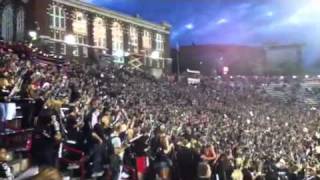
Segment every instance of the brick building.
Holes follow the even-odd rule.
[[[22,41],[29,37],[31,32],[37,35],[38,45],[49,52],[61,54],[69,58],[77,60],[85,60],[89,61],[93,59],[101,60],[101,57],[110,57],[117,62],[122,63],[126,60],[130,64],[138,68],[149,71],[158,76],[171,68],[169,36],[170,38],[170,25],[165,23],[159,24],[152,23],[144,20],[139,17],[134,17],[110,10],[98,7],[79,0],[0,0],[1,26],[1,37],[7,41]],[[68,38],[72,38],[73,43],[66,44]]]

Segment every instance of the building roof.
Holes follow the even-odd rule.
[[[113,18],[126,22],[150,29],[160,32],[164,33],[169,34],[171,26],[170,25],[166,23],[160,24],[153,23],[139,18],[128,15],[118,12],[109,9],[103,8],[98,7],[89,3],[77,0],[52,0],[55,2],[63,4],[69,6],[81,9],[87,10],[87,11]]]

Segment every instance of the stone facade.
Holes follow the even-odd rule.
[[[168,72],[171,66],[170,49],[170,25],[165,23],[161,24],[157,24],[146,21],[138,17],[134,17],[99,7],[77,0],[0,0],[1,26],[1,37],[8,41],[21,41],[29,38],[29,31],[37,32],[38,44],[45,50],[51,53],[56,53],[64,55],[68,58],[81,61],[101,60],[105,56],[118,58],[127,62],[134,61],[143,63],[138,68],[152,72],[161,70],[161,72]],[[67,44],[64,38],[68,35],[77,41],[73,44]],[[150,44],[148,47],[148,39],[150,36]]]

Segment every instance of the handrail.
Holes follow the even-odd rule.
[[[75,148],[73,148],[67,145],[63,144],[63,149],[64,149],[68,151],[73,153],[80,154],[82,156],[86,155],[85,154],[84,152]]]
[[[5,136],[8,136],[21,134],[34,131],[34,128],[23,129],[19,129],[13,128],[10,127],[11,130],[12,128],[12,131],[6,132],[2,132],[0,133],[0,137],[3,136],[1,137]]]

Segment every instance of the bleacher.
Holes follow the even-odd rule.
[[[19,87],[19,83],[16,83],[16,86],[10,91],[0,89],[1,97],[0,102],[3,106],[7,106],[12,105],[10,111],[10,116],[0,128],[0,145],[6,147],[9,155],[9,164],[12,168],[13,175],[17,177],[30,168],[31,163],[30,159],[31,141],[32,132],[33,132],[32,124],[28,124],[28,118],[24,115],[29,112],[23,112],[22,108],[23,109],[27,109],[29,104],[35,103],[33,99],[23,99],[13,91],[18,91]],[[36,48],[31,47],[26,44],[19,43],[15,44],[11,44],[0,41],[0,49],[1,59],[2,63],[11,60],[10,58],[17,58],[23,59],[30,60],[38,64],[64,64],[64,59],[62,56],[58,56],[51,54],[47,54],[41,51]],[[13,53],[13,57],[6,56],[11,53]],[[1,67],[0,69],[0,73],[2,73]]]
[[[22,109],[28,109],[28,104],[35,104],[35,99],[23,99],[20,97],[21,83],[16,83],[14,87],[9,91],[0,89],[1,94],[0,103],[10,103],[15,105],[14,113],[15,112],[11,120],[4,123],[4,127],[0,127],[0,144],[6,148],[10,156],[8,164],[12,167],[13,175],[18,179],[22,179],[36,173],[39,169],[32,167],[31,157],[32,135],[34,131],[33,126],[34,128],[33,120],[30,121],[29,117],[23,116],[27,113],[22,112]],[[57,161],[60,167],[61,172],[66,179],[91,179],[87,177],[87,163],[90,163],[85,153],[69,145],[69,143],[64,141],[60,143],[60,152]],[[14,45],[0,42],[0,48],[3,54],[10,53],[18,56],[17,59],[32,61],[30,62],[44,67],[48,65],[52,65],[61,67],[68,65],[62,56],[52,54],[48,54],[36,48],[30,48],[29,46],[20,44]],[[69,158],[70,153],[78,155],[81,159],[75,160]],[[23,76],[29,72],[22,70],[18,76]],[[126,171],[132,171],[130,168],[124,167]],[[8,59],[10,61],[9,56]],[[1,67],[0,72],[1,74]]]
[[[289,98],[289,97],[285,89],[283,89],[283,84],[280,84],[272,83],[264,87],[265,92],[272,97],[276,99],[280,100],[284,102],[288,102]]]
[[[320,83],[316,81],[305,81],[307,82],[303,82],[299,83],[299,87],[291,87],[295,85],[291,84],[277,83],[272,83],[264,87],[265,92],[269,95],[284,102],[288,102],[291,98],[295,98],[297,103],[303,103],[312,106],[316,106],[320,104],[320,95],[316,92],[315,91],[316,89],[320,89]],[[292,90],[290,89],[294,88],[296,92],[295,93],[291,92]]]
[[[83,88],[82,94],[78,95],[81,97],[76,98],[79,102],[79,108],[85,106],[91,102],[90,95],[87,99],[86,95],[90,94],[86,91],[99,87],[99,96],[104,99],[114,98],[120,89],[124,89],[131,92],[120,98],[111,105],[115,107],[112,111],[118,111],[119,115],[124,114],[126,120],[128,120],[126,112],[119,111],[117,102],[125,104],[123,100],[132,99],[132,102],[127,102],[129,107],[131,107],[146,94],[149,92],[161,92],[160,94],[150,93],[148,97],[145,101],[166,106],[172,101],[171,104],[175,105],[179,103],[179,108],[175,109],[175,114],[186,111],[181,107],[187,107],[194,110],[194,107],[199,106],[196,100],[200,100],[203,102],[207,102],[209,97],[213,103],[202,106],[203,109],[213,106],[214,112],[208,112],[206,113],[213,115],[201,118],[205,121],[211,119],[216,119],[220,121],[222,119],[216,118],[210,118],[217,115],[224,118],[225,122],[232,118],[228,118],[229,114],[236,115],[241,113],[241,116],[235,116],[244,122],[250,124],[252,119],[258,126],[266,117],[264,113],[263,117],[255,114],[261,112],[265,113],[268,110],[263,107],[258,108],[254,111],[249,111],[250,119],[242,119],[242,114],[246,109],[238,109],[235,111],[233,110],[237,108],[229,108],[228,106],[224,106],[224,103],[231,105],[233,102],[238,108],[243,106],[234,103],[245,101],[244,99],[255,100],[255,98],[247,98],[250,97],[256,97],[257,99],[255,106],[264,103],[265,99],[260,97],[260,93],[256,93],[256,87],[249,83],[244,83],[244,87],[238,86],[235,89],[235,85],[236,84],[222,81],[218,83],[215,81],[208,81],[208,84],[213,86],[213,88],[201,86],[205,90],[210,90],[208,91],[202,91],[203,95],[197,94],[201,91],[195,87],[180,86],[170,86],[166,92],[161,90],[169,87],[167,83],[162,86],[158,86],[156,85],[162,81],[153,82],[146,76],[141,75],[131,79],[130,77],[135,75],[136,71],[132,73],[126,69],[107,68],[101,73],[100,71],[89,73],[83,73],[82,76],[78,77],[76,81],[81,81],[83,76],[88,76],[88,79],[83,78],[83,83],[86,88]],[[30,139],[32,132],[35,132],[33,137],[40,134],[50,138],[52,144],[59,144],[59,155],[57,159],[59,171],[66,177],[73,179],[86,179],[93,174],[89,172],[93,163],[93,161],[89,159],[89,153],[83,149],[79,150],[70,143],[68,142],[67,133],[64,134],[65,117],[61,111],[59,114],[59,110],[64,109],[63,104],[69,107],[74,107],[74,101],[65,103],[61,99],[65,98],[68,91],[65,91],[59,96],[61,85],[68,77],[64,73],[66,72],[54,71],[54,72],[61,81],[56,81],[56,86],[52,85],[52,91],[47,101],[60,101],[55,103],[61,105],[56,109],[59,122],[50,119],[50,125],[59,127],[59,135],[67,137],[64,139],[61,138],[57,140],[55,136],[51,136],[42,132],[37,135],[37,129],[28,128],[37,123],[27,120],[30,119],[24,115],[28,113],[20,112],[22,109],[27,110],[25,103],[35,103],[33,99],[22,99],[19,94],[11,90],[11,92],[7,92],[2,101],[5,103],[15,103],[15,114],[13,118],[5,124],[5,130],[1,131],[0,136],[0,142],[3,143],[8,150],[11,157],[10,164],[13,168],[14,175],[19,177],[22,173],[23,175],[38,170],[30,167],[31,151],[31,143]],[[276,99],[286,102],[291,102],[292,98],[292,88],[290,84],[273,82],[271,84],[264,86],[264,92]],[[29,54],[34,63],[49,64],[53,63],[59,65],[62,59],[56,61],[55,56],[46,54],[41,52],[33,51],[33,53]],[[300,86],[297,93],[300,97],[300,101],[305,101],[310,103],[315,103],[312,99],[315,95],[310,91],[304,91],[312,85],[309,84]],[[104,164],[103,168],[104,178],[110,179],[110,168],[109,164]],[[28,84],[31,86],[38,86],[41,90],[44,83],[53,83],[49,81],[44,81],[40,83],[37,81]],[[124,166],[127,171],[127,175],[131,173],[135,178],[136,169],[131,167],[131,169]],[[99,79],[107,82],[104,87],[97,80],[95,84],[88,82],[91,81],[96,80],[96,76],[101,78]],[[39,152],[49,152],[47,151],[41,151],[43,146],[40,145],[33,155],[33,159]],[[154,122],[150,112],[150,132],[153,131]],[[107,91],[111,83],[115,84],[111,90],[106,96],[103,96],[105,91]],[[199,118],[199,111],[194,111],[194,116],[190,116],[190,119]],[[25,89],[19,87],[22,83],[16,83],[17,87],[11,88],[18,91]],[[147,103],[142,106],[153,106],[153,109],[160,109],[156,106]],[[266,119],[270,120],[269,116],[274,115],[275,111],[270,111]],[[135,94],[138,88],[147,90],[140,93]],[[81,117],[82,119],[88,109],[84,108]],[[69,154],[77,155],[80,158],[70,158]],[[241,101],[237,100],[238,93],[242,94]],[[260,130],[258,133],[265,129],[264,125],[260,124]],[[275,137],[281,137],[281,134],[276,134],[273,139],[280,139]],[[18,76],[23,76],[26,72],[22,70],[22,73]],[[35,71],[35,75],[42,74],[38,71]],[[284,113],[277,116],[282,119]],[[42,67],[34,66],[36,68],[43,70]],[[143,84],[139,84],[140,81],[149,83]],[[137,110],[137,113],[130,113],[135,114],[143,114]],[[275,103],[271,105],[284,104],[276,102]],[[106,101],[109,107],[111,101]],[[230,128],[230,132],[233,134],[234,130]],[[51,72],[46,75],[51,77]],[[253,92],[251,92],[253,86],[255,87]],[[248,101],[246,105],[253,103]],[[118,115],[116,115],[114,119],[118,119]],[[176,126],[171,124],[167,127]],[[94,68],[93,72],[99,68]],[[194,135],[198,138],[198,133]],[[35,141],[33,141],[33,145],[36,145]],[[165,101],[161,102],[162,97]],[[190,120],[188,124],[192,125]],[[130,82],[127,84],[123,83],[125,82]],[[192,96],[190,97],[182,97],[184,96]],[[232,96],[234,98],[227,99]],[[181,117],[185,117],[184,113]],[[236,129],[242,128],[238,126]],[[225,130],[229,128],[221,128]],[[206,132],[210,132],[208,128]],[[260,151],[256,151],[258,155]],[[268,142],[268,147],[271,145]],[[51,146],[46,146],[52,149]],[[118,82],[119,78],[122,80]],[[157,118],[161,119],[159,115]],[[148,119],[144,117],[143,120]],[[54,155],[50,156],[55,158]],[[292,108],[288,108],[289,111]],[[46,120],[48,118],[42,118]],[[175,127],[178,129],[181,127]],[[135,99],[137,97],[140,99]],[[189,109],[188,111],[192,113]],[[206,127],[201,127],[201,129]],[[233,135],[238,135],[237,133]],[[265,82],[269,83],[270,81]]]
[[[316,81],[310,81],[302,83],[301,82],[301,87],[300,91],[301,93],[300,100],[309,105],[319,105],[320,103],[320,97],[318,93],[314,91],[317,89],[320,89],[320,83]]]

